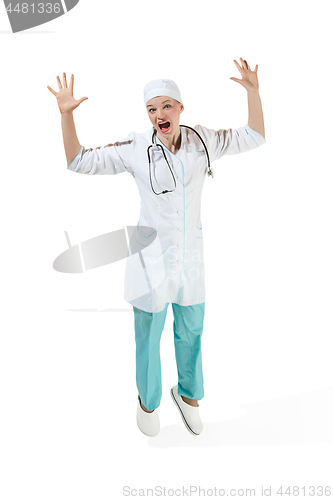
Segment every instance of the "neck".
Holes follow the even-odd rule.
[[[159,131],[158,130],[156,134],[159,140],[175,155],[180,148],[181,144],[181,134],[180,127],[178,127],[178,130],[171,136],[163,136],[163,134]]]

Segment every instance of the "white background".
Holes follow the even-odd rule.
[[[0,7],[1,87],[1,145],[2,283],[0,456],[1,470],[0,496],[3,500],[48,499],[122,499],[124,485],[134,489],[161,487],[254,488],[260,498],[262,486],[272,486],[272,498],[284,498],[273,493],[279,487],[332,485],[332,302],[333,294],[332,181],[332,70],[331,1],[245,1],[229,2],[184,0],[107,2],[82,0],[71,12],[47,24],[12,35],[4,7]],[[199,404],[205,431],[197,438],[187,432],[168,392],[177,381],[170,305],[161,343],[163,395],[159,412],[162,430],[156,438],[145,437],[136,426],[136,405],[134,320],[132,307],[123,300],[124,261],[79,275],[57,273],[52,261],[67,248],[66,230],[73,245],[92,237],[137,223],[141,203],[133,176],[86,176],[67,171],[57,104],[47,85],[57,89],[56,75],[75,74],[74,97],[88,96],[74,113],[79,141],[87,147],[95,147],[122,139],[133,130],[142,132],[150,128],[142,97],[144,83],[156,78],[172,78],[179,84],[185,106],[182,123],[192,126],[200,124],[213,129],[241,127],[248,122],[247,90],[229,77],[242,78],[233,60],[246,59],[253,70],[258,63],[259,90],[263,107],[267,144],[245,154],[225,157],[213,164],[215,179],[206,178],[202,199],[202,216],[206,273],[206,313],[202,343],[205,395]]]

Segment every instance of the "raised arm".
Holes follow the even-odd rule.
[[[248,91],[248,122],[245,126],[232,129],[223,129],[217,130],[208,129],[199,125],[195,126],[196,130],[204,137],[211,157],[211,161],[219,160],[223,155],[231,155],[246,152],[265,144],[265,134],[263,114],[259,92],[259,86],[257,74],[258,64],[252,72],[246,60],[240,59],[242,67],[234,60],[242,76],[242,80],[231,77],[231,79],[241,84]]]
[[[70,85],[68,86],[65,72],[63,75],[63,86],[58,75],[57,78],[59,90],[58,92],[54,91],[51,87],[47,86],[48,89],[56,96],[58,105],[61,115],[61,124],[66,157],[68,166],[71,163],[80,150],[80,143],[77,136],[73,116],[73,111],[85,100],[89,98],[83,97],[78,100],[75,100],[73,95],[74,75],[71,75]]]
[[[132,168],[132,157],[134,145],[133,134],[129,134],[126,138],[113,144],[108,144],[107,146],[87,149],[79,142],[76,132],[73,116],[73,111],[80,103],[89,98],[85,97],[75,100],[73,95],[74,75],[71,78],[69,88],[67,85],[66,74],[63,72],[63,86],[58,76],[57,77],[59,91],[57,92],[48,86],[47,88],[56,96],[59,109],[61,113],[61,121],[64,144],[67,162],[67,169],[82,174],[116,174],[127,171],[134,175]]]
[[[248,126],[259,133],[265,138],[265,134],[264,121],[261,100],[259,94],[259,84],[257,75],[258,65],[256,65],[255,70],[251,71],[247,61],[240,58],[242,65],[241,67],[235,59],[234,61],[240,72],[242,77],[241,80],[233,77],[229,78],[241,84],[247,90],[248,98]]]

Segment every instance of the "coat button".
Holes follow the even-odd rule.
[[[180,232],[182,230],[179,228],[177,228],[177,231]]]

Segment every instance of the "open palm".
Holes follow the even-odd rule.
[[[74,74],[71,75],[70,83],[69,88],[67,84],[66,73],[63,73],[63,86],[61,83],[59,76],[57,76],[59,91],[57,92],[47,85],[47,88],[56,96],[59,109],[61,113],[65,113],[73,111],[76,108],[85,100],[89,98],[83,97],[78,100],[74,99],[73,93],[74,79]]]
[[[257,74],[258,68],[257,64],[254,70],[255,71],[251,71],[250,67],[247,62],[247,61],[240,58],[242,65],[241,67],[235,59],[234,61],[240,72],[243,79],[238,79],[233,77],[229,78],[239,83],[249,91],[259,91],[259,84]]]

